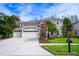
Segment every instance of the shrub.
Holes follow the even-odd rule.
[[[69,37],[73,37],[73,33],[70,31],[68,31],[66,36]]]
[[[46,37],[45,33],[40,33],[40,39],[45,39]]]
[[[3,37],[3,35],[0,35],[0,39],[4,38]]]

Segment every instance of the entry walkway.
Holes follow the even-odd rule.
[[[40,46],[45,45],[68,45],[68,43],[41,43]],[[79,43],[71,43],[71,45],[79,45]]]
[[[0,55],[1,55],[14,56],[12,55],[17,56],[15,55],[24,56],[28,56],[26,55],[30,56],[28,55],[37,56],[41,56],[39,55],[44,56],[54,56],[52,54],[40,47],[40,46],[37,39],[33,40],[35,39],[31,39],[26,41],[20,38],[11,38],[13,39],[8,39],[0,41]]]

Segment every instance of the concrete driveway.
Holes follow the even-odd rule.
[[[44,56],[52,56],[50,55],[54,56],[52,54],[40,47],[40,46],[37,39],[34,39],[24,40],[21,38],[11,38],[13,39],[8,39],[0,41],[0,55],[4,55],[11,56],[16,55],[14,56],[18,55],[23,56],[21,55],[26,56],[30,55],[35,56],[41,56],[39,55]]]

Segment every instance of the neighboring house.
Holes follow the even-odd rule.
[[[46,18],[46,20],[48,20],[53,21],[51,22],[55,24],[57,28],[59,33],[57,35],[58,37],[63,36],[62,32],[63,20],[64,18],[61,19],[56,17],[57,16],[51,16],[50,18]],[[71,23],[74,23],[78,21],[78,19],[77,15],[72,15],[66,18],[69,18],[71,21]]]
[[[56,26],[58,30],[58,34],[55,34],[59,37],[62,36],[62,31],[63,19],[55,18],[56,17],[53,17],[45,19],[48,20],[52,21],[52,24],[53,22]]]
[[[71,31],[73,32],[75,36],[79,36],[79,21],[75,22],[74,22],[71,27]]]
[[[53,19],[52,21],[56,26],[58,30],[58,34],[57,34],[59,37],[62,36],[62,30],[63,20],[58,18]]]
[[[72,15],[68,17],[71,21],[71,23],[77,22],[78,20],[78,16],[76,15]]]

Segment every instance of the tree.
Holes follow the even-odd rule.
[[[0,25],[0,34],[4,35],[3,36],[3,38],[8,38],[10,33],[12,33],[11,29],[8,24],[4,25]]]
[[[5,20],[4,21],[5,14],[4,13],[0,13],[0,35],[4,37],[4,30],[5,32],[4,28]]]
[[[50,32],[52,36],[53,33],[57,33],[58,31],[55,24],[50,21],[47,21],[48,31],[49,32]]]
[[[0,13],[0,36],[3,36],[3,38],[8,38],[13,36],[11,36],[12,34],[14,29],[19,26],[20,20],[17,16],[14,15],[10,16],[3,14],[5,13]]]
[[[9,23],[10,27],[13,29],[17,27],[19,27],[20,21],[20,20],[17,16],[13,15],[11,16],[6,16],[5,18],[7,23]]]
[[[64,18],[62,29],[63,35],[65,38],[67,36],[67,32],[70,31],[71,31],[71,22],[68,18]]]

